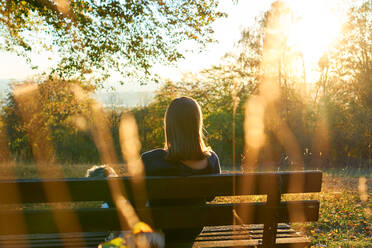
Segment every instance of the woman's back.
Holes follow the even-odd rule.
[[[200,175],[220,173],[221,171],[219,159],[215,153],[211,151],[211,155],[203,160],[195,161],[172,161],[166,159],[167,153],[164,149],[156,149],[142,154],[142,160],[145,166],[146,176],[185,176]]]
[[[196,175],[211,174],[220,173],[220,165],[219,160],[217,155],[212,151],[210,156],[206,158],[201,160],[183,161],[173,161],[166,159],[167,153],[164,149],[156,149],[142,154],[142,160],[145,166],[146,176],[187,176]]]

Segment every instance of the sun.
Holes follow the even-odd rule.
[[[340,1],[334,0],[320,0],[304,1],[295,0],[291,1],[288,1],[294,13],[294,18],[295,20],[290,29],[289,39],[289,45],[295,50],[299,51],[302,55],[305,63],[306,75],[306,82],[310,83],[318,81],[320,72],[317,70],[319,60],[334,43],[341,32],[342,25],[345,15],[341,8]]]

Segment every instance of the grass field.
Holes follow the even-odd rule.
[[[358,177],[341,174],[324,174],[322,193],[316,195],[320,201],[320,214],[319,221],[304,226],[307,233],[313,237],[313,245],[316,247],[372,247],[372,191],[371,174]],[[358,185],[364,185],[363,176],[367,179],[366,184],[367,188],[365,192],[359,192],[365,190]]]
[[[367,171],[358,171],[332,170],[324,173],[323,179],[322,192],[317,194],[285,195],[283,199],[320,199],[320,216],[318,222],[303,224],[294,224],[293,227],[306,233],[312,237],[312,242],[314,247],[372,247],[372,191],[371,172]],[[15,178],[38,178],[39,175],[34,165],[24,165],[10,166],[2,165],[2,172],[0,175],[0,179]],[[60,171],[56,174],[56,168],[52,166],[46,167],[43,169],[47,175],[71,177],[83,177],[90,165],[64,165]],[[236,197],[227,199],[223,197],[219,197],[214,200],[217,202],[224,202],[232,200],[238,202],[250,200],[265,200],[265,196],[254,196],[252,197]],[[121,167],[117,166],[116,171],[122,171]],[[364,189],[361,185],[365,185]]]

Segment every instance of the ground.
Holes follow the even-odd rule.
[[[367,178],[368,175],[361,175],[358,177],[340,173],[332,175],[327,173],[324,175],[322,192],[318,196],[320,203],[320,213],[319,221],[304,226],[307,233],[313,237],[313,243],[314,247],[372,247],[372,188],[371,177]],[[362,185],[365,185],[369,188],[364,192]],[[364,178],[367,179],[366,185],[364,184]],[[367,197],[369,199],[362,199]]]

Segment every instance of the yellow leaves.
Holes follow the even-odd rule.
[[[184,33],[190,38],[195,39],[195,40],[199,38],[199,37],[194,34],[195,33],[189,32]]]
[[[116,247],[121,248],[125,248],[128,246],[124,245],[124,240],[121,238],[116,238],[112,240],[99,245],[100,248],[114,248]]]
[[[138,222],[132,229],[133,234],[143,233],[152,232],[153,232],[152,228],[147,224],[143,222]]]

